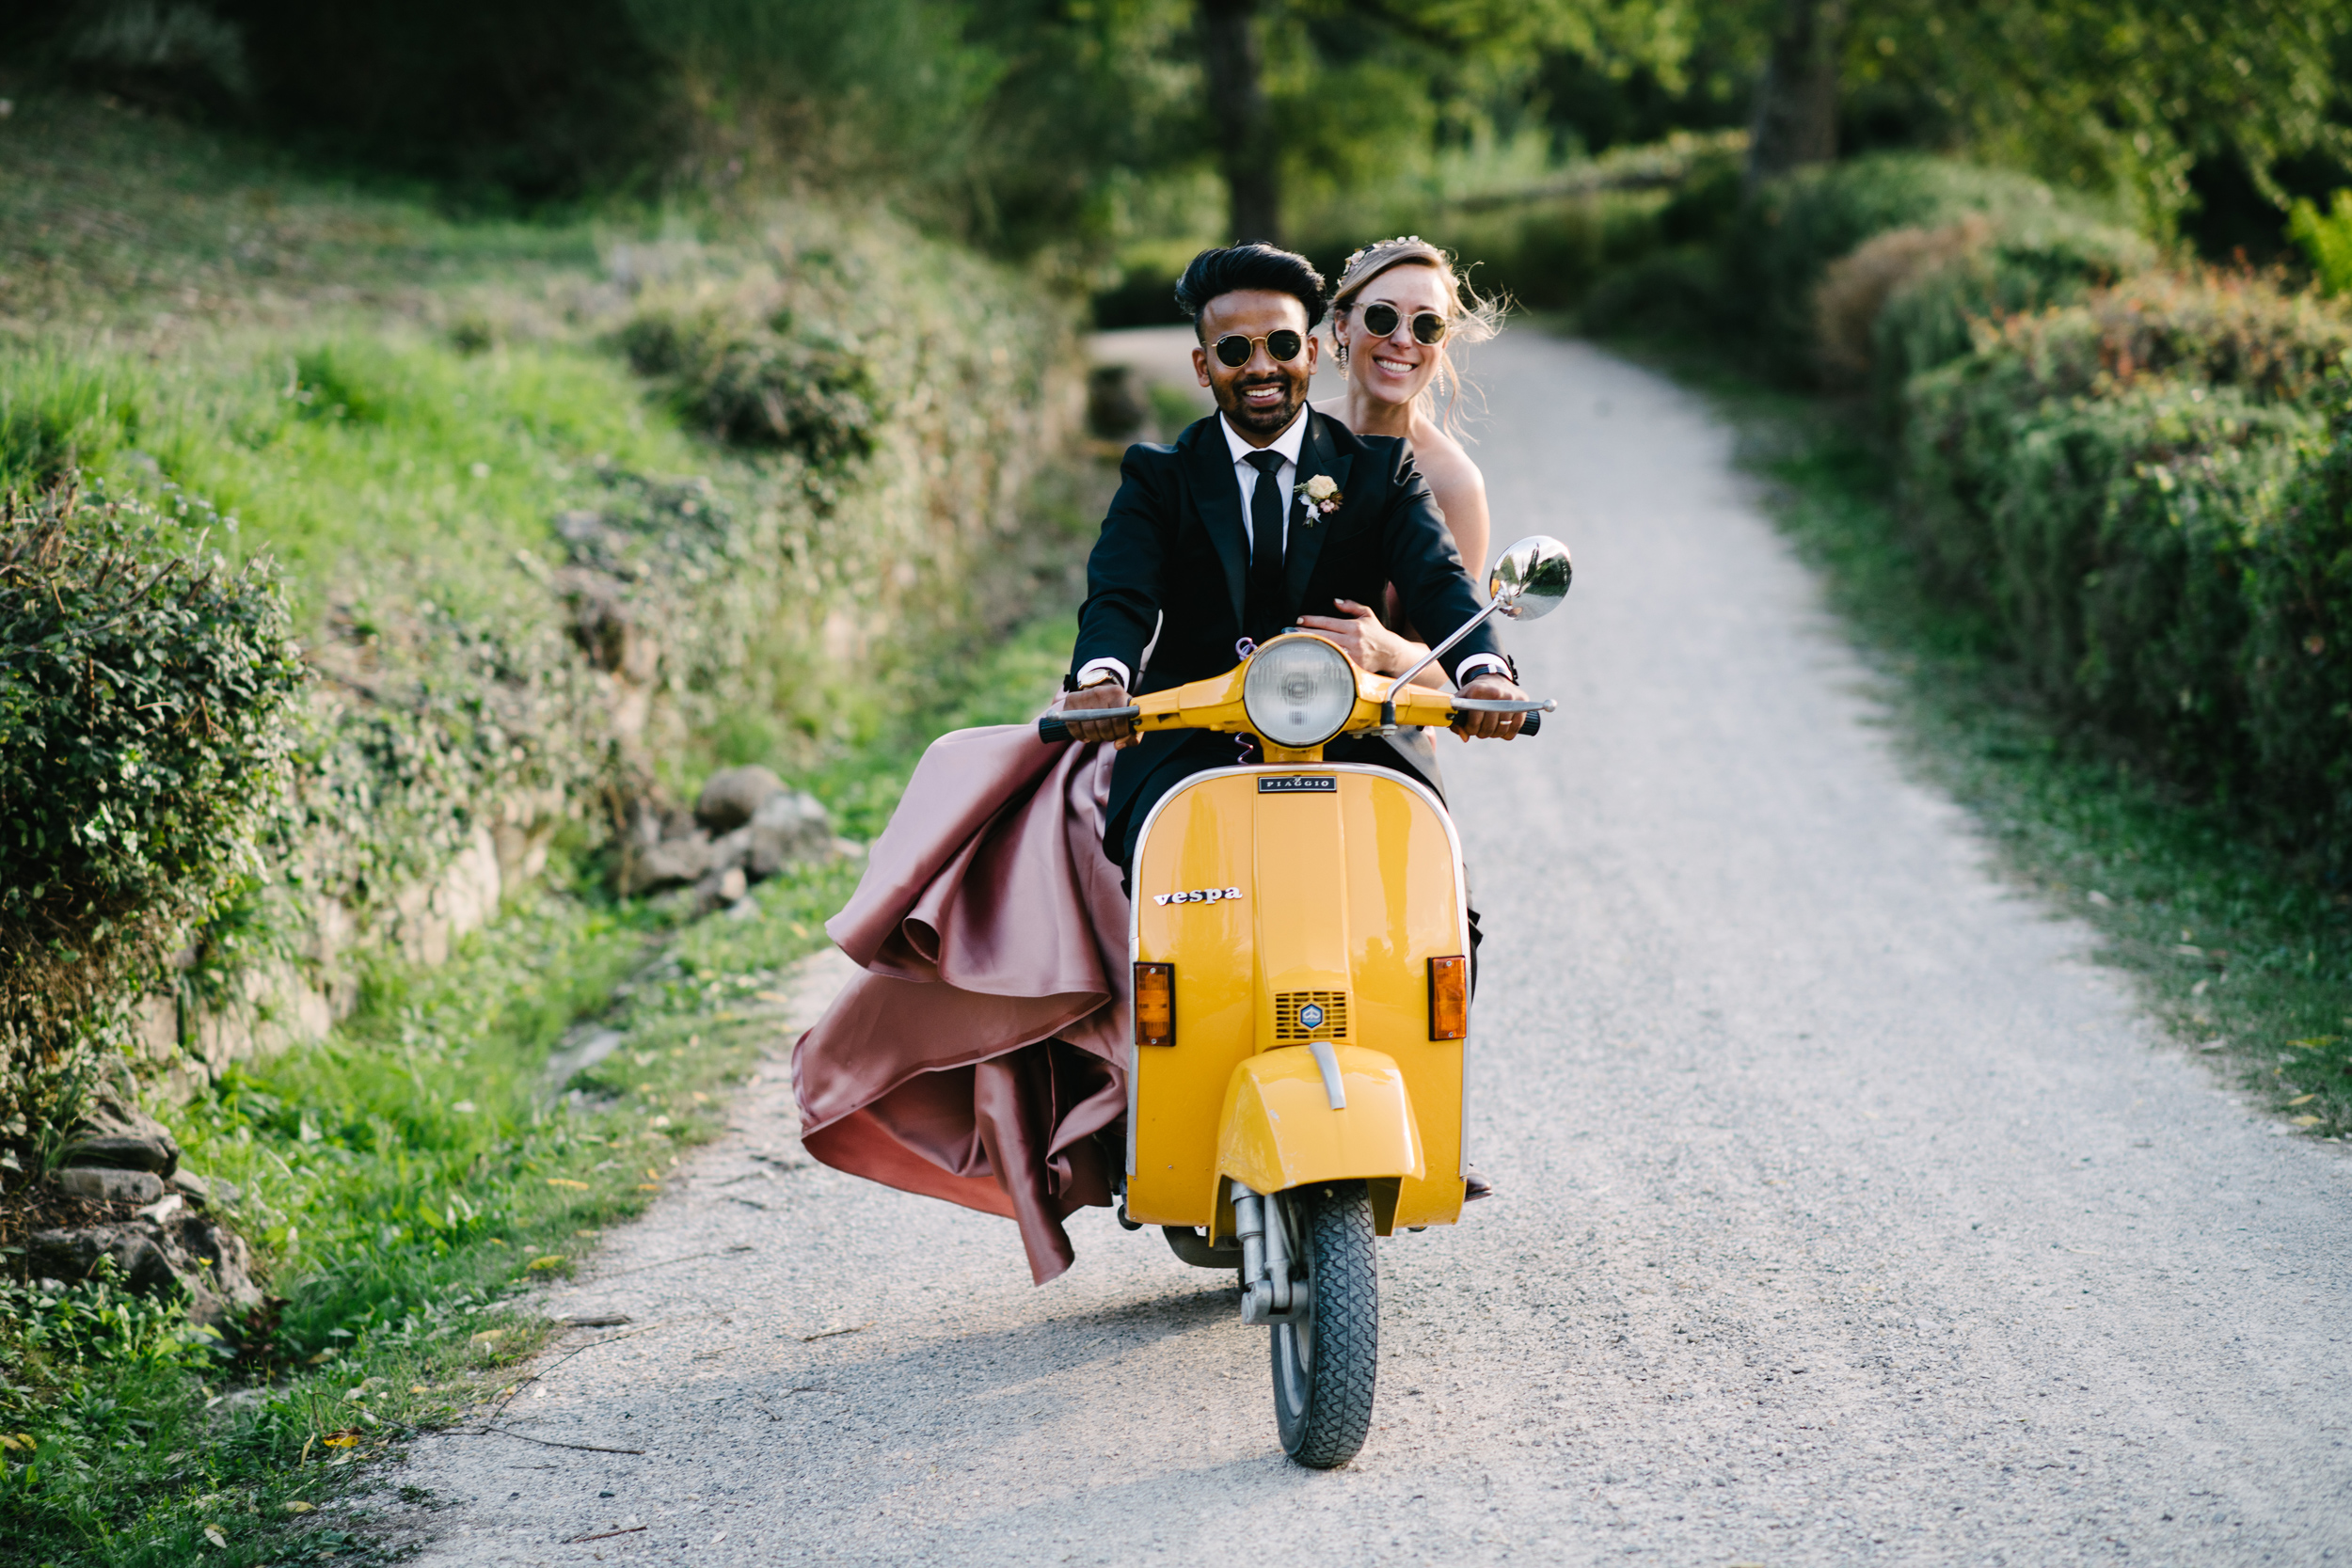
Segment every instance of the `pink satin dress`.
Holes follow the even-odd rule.
[[[795,1046],[792,1069],[805,1148],[834,1168],[1017,1221],[1034,1280],[1041,1284],[1066,1271],[1075,1257],[1062,1222],[1080,1206],[1111,1203],[1112,1151],[1096,1136],[1124,1114],[1129,904],[1101,843],[1113,750],[1107,746],[1047,745],[1029,725],[972,729],[944,736],[926,752],[850,901],[825,929],[862,971]]]

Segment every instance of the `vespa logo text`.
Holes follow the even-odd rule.
[[[1243,896],[1242,890],[1236,887],[1193,890],[1154,895],[1156,904],[1163,906],[1181,903],[1212,903],[1228,900],[1238,900]]]

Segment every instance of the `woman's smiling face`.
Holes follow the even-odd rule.
[[[1428,387],[1440,365],[1444,344],[1422,344],[1413,338],[1411,324],[1415,314],[1431,310],[1451,321],[1454,304],[1438,270],[1425,264],[1401,263],[1379,275],[1350,301],[1341,328],[1347,350],[1348,375],[1353,383],[1384,403],[1407,404]],[[1381,302],[1394,307],[1399,317],[1395,330],[1386,337],[1375,337],[1362,324],[1365,308]]]

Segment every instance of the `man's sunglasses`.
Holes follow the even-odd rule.
[[[1220,337],[1214,345],[1214,352],[1217,359],[1228,368],[1239,368],[1249,362],[1257,344],[1263,343],[1270,356],[1277,362],[1287,363],[1296,358],[1304,349],[1305,337],[1295,330],[1279,329],[1254,339],[1234,333]]]
[[[1362,316],[1363,327],[1375,338],[1387,338],[1394,333],[1403,316],[1396,307],[1384,301],[1364,306]],[[1422,310],[1411,317],[1412,337],[1422,345],[1433,345],[1445,339],[1449,324],[1443,316],[1433,310]]]

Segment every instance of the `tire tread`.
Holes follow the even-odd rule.
[[[1305,1243],[1314,1253],[1314,1348],[1305,1421],[1287,1451],[1295,1462],[1312,1468],[1333,1468],[1352,1460],[1367,1441],[1376,1389],[1379,1314],[1374,1221],[1368,1193],[1359,1181],[1316,1188],[1303,1202]]]

